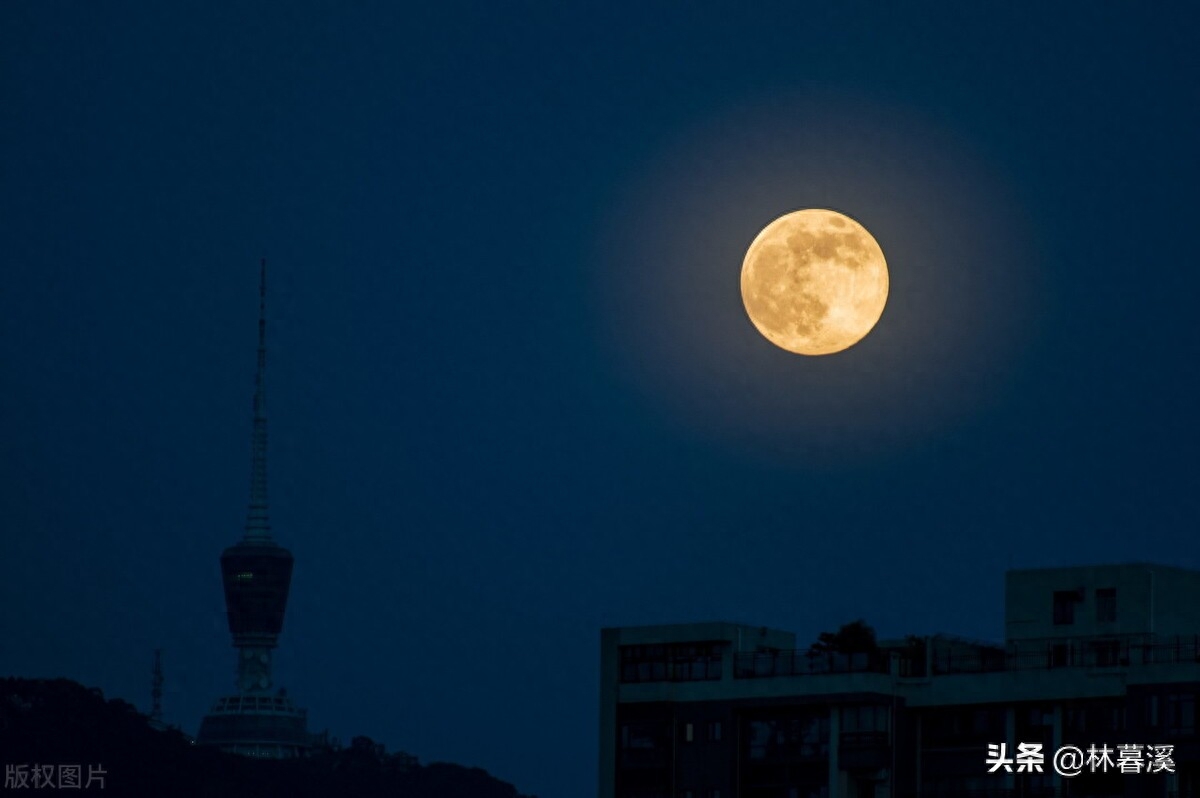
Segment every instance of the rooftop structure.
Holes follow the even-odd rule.
[[[1195,711],[1200,675],[1200,573],[1166,566],[1130,565],[1011,571],[1006,582],[1006,633],[1003,643],[986,643],[940,634],[885,641],[854,651],[800,649],[790,632],[730,623],[704,623],[604,629],[601,635],[600,798],[940,798],[1065,796],[1157,798],[1200,795],[1200,746]],[[1139,773],[1099,772],[1064,778],[1054,772],[1051,759],[1056,748],[1065,745],[1172,745],[1172,770],[1149,771],[1149,750]],[[1004,744],[1011,757],[1020,742],[1042,745],[1045,761],[1041,772],[987,772],[988,745]]]

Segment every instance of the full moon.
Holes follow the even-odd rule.
[[[888,296],[889,278],[882,248],[864,227],[846,215],[826,209],[805,209],[786,214],[767,225],[750,244],[741,271],[741,292],[746,311],[758,331],[773,344],[791,352],[804,355],[825,355],[845,350],[865,337],[880,319]]]

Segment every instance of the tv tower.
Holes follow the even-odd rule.
[[[266,463],[267,447],[267,425],[265,401],[266,339],[265,300],[266,291],[266,260],[261,261],[257,363],[254,396],[250,498],[243,540],[225,550],[220,558],[229,629],[238,654],[236,694],[219,698],[201,724],[196,743],[214,746],[233,753],[270,758],[289,758],[304,755],[313,741],[306,728],[306,711],[296,708],[284,690],[272,693],[272,653],[282,629],[293,566],[293,555],[272,539],[268,520]]]

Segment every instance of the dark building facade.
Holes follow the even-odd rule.
[[[600,798],[1008,798],[1018,796],[1161,797],[1200,796],[1200,742],[1194,708],[1200,683],[1200,574],[1163,566],[1127,565],[1009,572],[1006,594],[1006,638],[1003,644],[986,644],[939,634],[880,642],[875,649],[853,654],[798,649],[792,633],[727,623],[603,629],[601,651]],[[1067,778],[1056,773],[1052,761],[1056,750],[1068,746],[1112,748],[1112,767]],[[1137,773],[1118,769],[1119,746],[1170,745],[1167,761],[1139,748]],[[1041,745],[1041,772],[1015,760],[1020,743]],[[1013,764],[990,773],[989,746],[1000,744]]]

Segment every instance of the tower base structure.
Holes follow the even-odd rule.
[[[285,759],[306,756],[312,747],[313,737],[307,730],[306,711],[296,707],[284,691],[275,694],[241,694],[218,698],[208,715],[203,718],[196,740],[197,744],[216,747],[229,753],[262,758]]]

